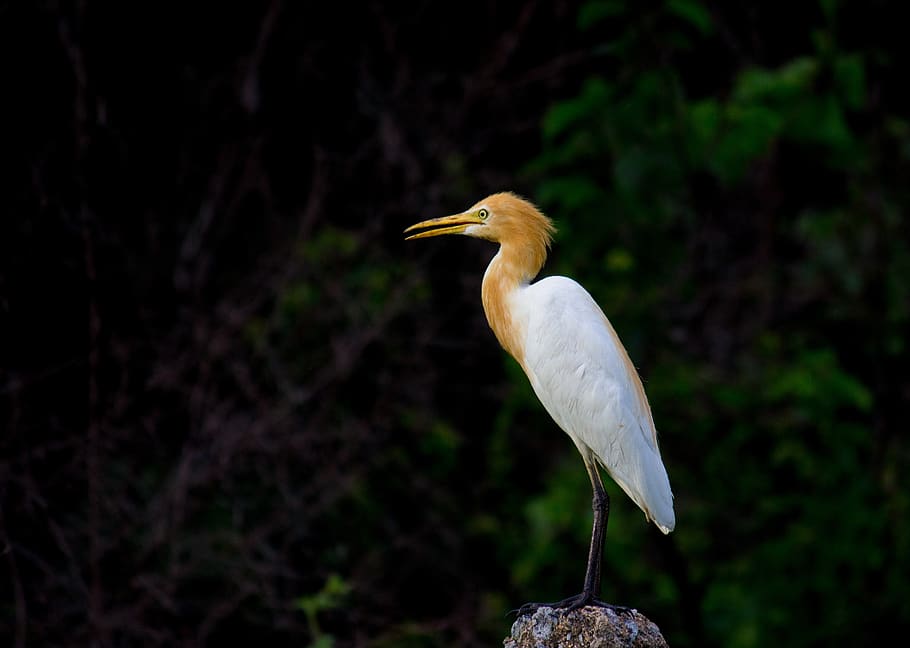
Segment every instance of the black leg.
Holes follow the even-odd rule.
[[[588,598],[595,598],[600,595],[601,581],[601,569],[604,541],[609,515],[609,497],[604,488],[597,468],[593,461],[586,460],[585,464],[592,484],[593,494],[592,506],[593,510],[593,527],[583,592]]]
[[[594,515],[591,541],[583,590],[581,594],[553,603],[527,603],[517,610],[518,616],[533,614],[539,607],[548,607],[572,610],[588,606],[606,607],[618,612],[627,612],[628,608],[611,605],[599,600],[601,581],[601,569],[604,541],[609,514],[609,497],[605,490],[597,467],[593,458],[583,453],[586,468],[592,484],[593,492],[592,506]]]

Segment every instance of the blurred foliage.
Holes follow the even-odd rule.
[[[11,645],[200,646],[235,641],[275,645],[413,647],[497,645],[508,632],[511,610],[530,600],[556,600],[579,592],[591,526],[590,486],[577,452],[541,408],[519,366],[498,348],[482,314],[478,289],[492,246],[463,238],[404,244],[401,230],[412,222],[456,211],[494,190],[513,189],[534,198],[560,227],[545,274],[567,274],[585,284],[610,317],[644,378],[676,499],[677,529],[665,538],[613,484],[602,597],[640,609],[659,624],[671,646],[872,645],[910,631],[910,441],[906,438],[910,313],[910,146],[903,22],[888,3],[827,0],[784,6],[687,0],[588,0],[581,3],[371,5],[360,13],[338,3],[268,3],[216,8],[183,9],[178,21],[166,10],[22,3],[0,11],[0,64],[10,65],[11,159],[8,213],[24,216],[0,223],[0,329],[4,334],[0,452],[0,578],[10,595],[0,601],[0,636]]]
[[[576,96],[552,106],[543,121],[543,152],[525,169],[541,203],[561,224],[557,270],[581,276],[615,322],[643,371],[676,495],[678,525],[662,563],[646,564],[645,540],[629,544],[625,518],[611,519],[605,586],[615,592],[635,591],[637,603],[660,619],[672,645],[730,646],[864,644],[910,622],[901,574],[907,573],[908,519],[895,514],[908,506],[907,443],[893,414],[906,404],[906,379],[897,393],[881,384],[904,360],[910,296],[904,281],[908,259],[907,189],[892,165],[909,170],[904,119],[873,103],[867,73],[868,52],[844,50],[837,43],[838,3],[825,3],[825,18],[811,36],[812,47],[772,67],[747,64],[719,85],[692,93],[686,70],[671,63],[713,30],[712,12],[699,2],[668,2],[649,16],[649,40],[664,43],[660,61],[648,61],[634,35],[611,46],[612,74],[586,79]],[[583,480],[563,474],[529,508],[530,530],[547,547],[554,528],[566,528],[564,489],[584,490]],[[609,21],[641,22],[643,11],[627,2],[589,2],[581,11],[580,25],[589,30]],[[522,554],[520,580],[554,563],[532,541]],[[670,582],[661,572],[679,572],[667,562],[685,560],[687,572]],[[587,521],[575,519],[578,535]]]
[[[310,632],[313,639],[311,648],[330,648],[334,643],[332,636],[325,634],[319,629],[318,614],[341,607],[345,597],[350,592],[350,587],[336,574],[331,574],[326,581],[325,585],[317,592],[311,595],[298,598],[297,605],[305,614]]]

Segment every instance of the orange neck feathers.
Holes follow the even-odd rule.
[[[530,202],[510,192],[501,192],[490,196],[478,202],[472,209],[487,207],[495,216],[496,224],[490,223],[489,234],[478,234],[501,245],[500,258],[519,273],[520,281],[526,283],[533,279],[543,266],[555,231],[552,221]]]
[[[489,325],[503,348],[523,366],[524,350],[524,337],[519,322],[512,315],[511,296],[534,278],[544,265],[555,228],[550,220],[531,203],[511,193],[499,193],[488,197],[477,203],[476,207],[485,206],[496,216],[496,227],[488,238],[500,244],[500,250],[491,262],[484,276],[482,287],[482,301]]]

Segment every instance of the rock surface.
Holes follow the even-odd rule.
[[[511,636],[504,640],[504,648],[650,648],[654,647],[667,648],[667,643],[656,625],[636,610],[618,612],[608,608],[588,607],[572,611],[541,607],[533,614],[518,618],[512,626]]]

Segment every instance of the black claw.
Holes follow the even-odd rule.
[[[535,613],[540,607],[548,607],[556,609],[562,609],[570,611],[589,606],[611,609],[618,614],[628,614],[632,612],[632,608],[610,604],[600,600],[591,595],[584,593],[553,603],[526,603],[516,610],[511,610],[519,617]]]

